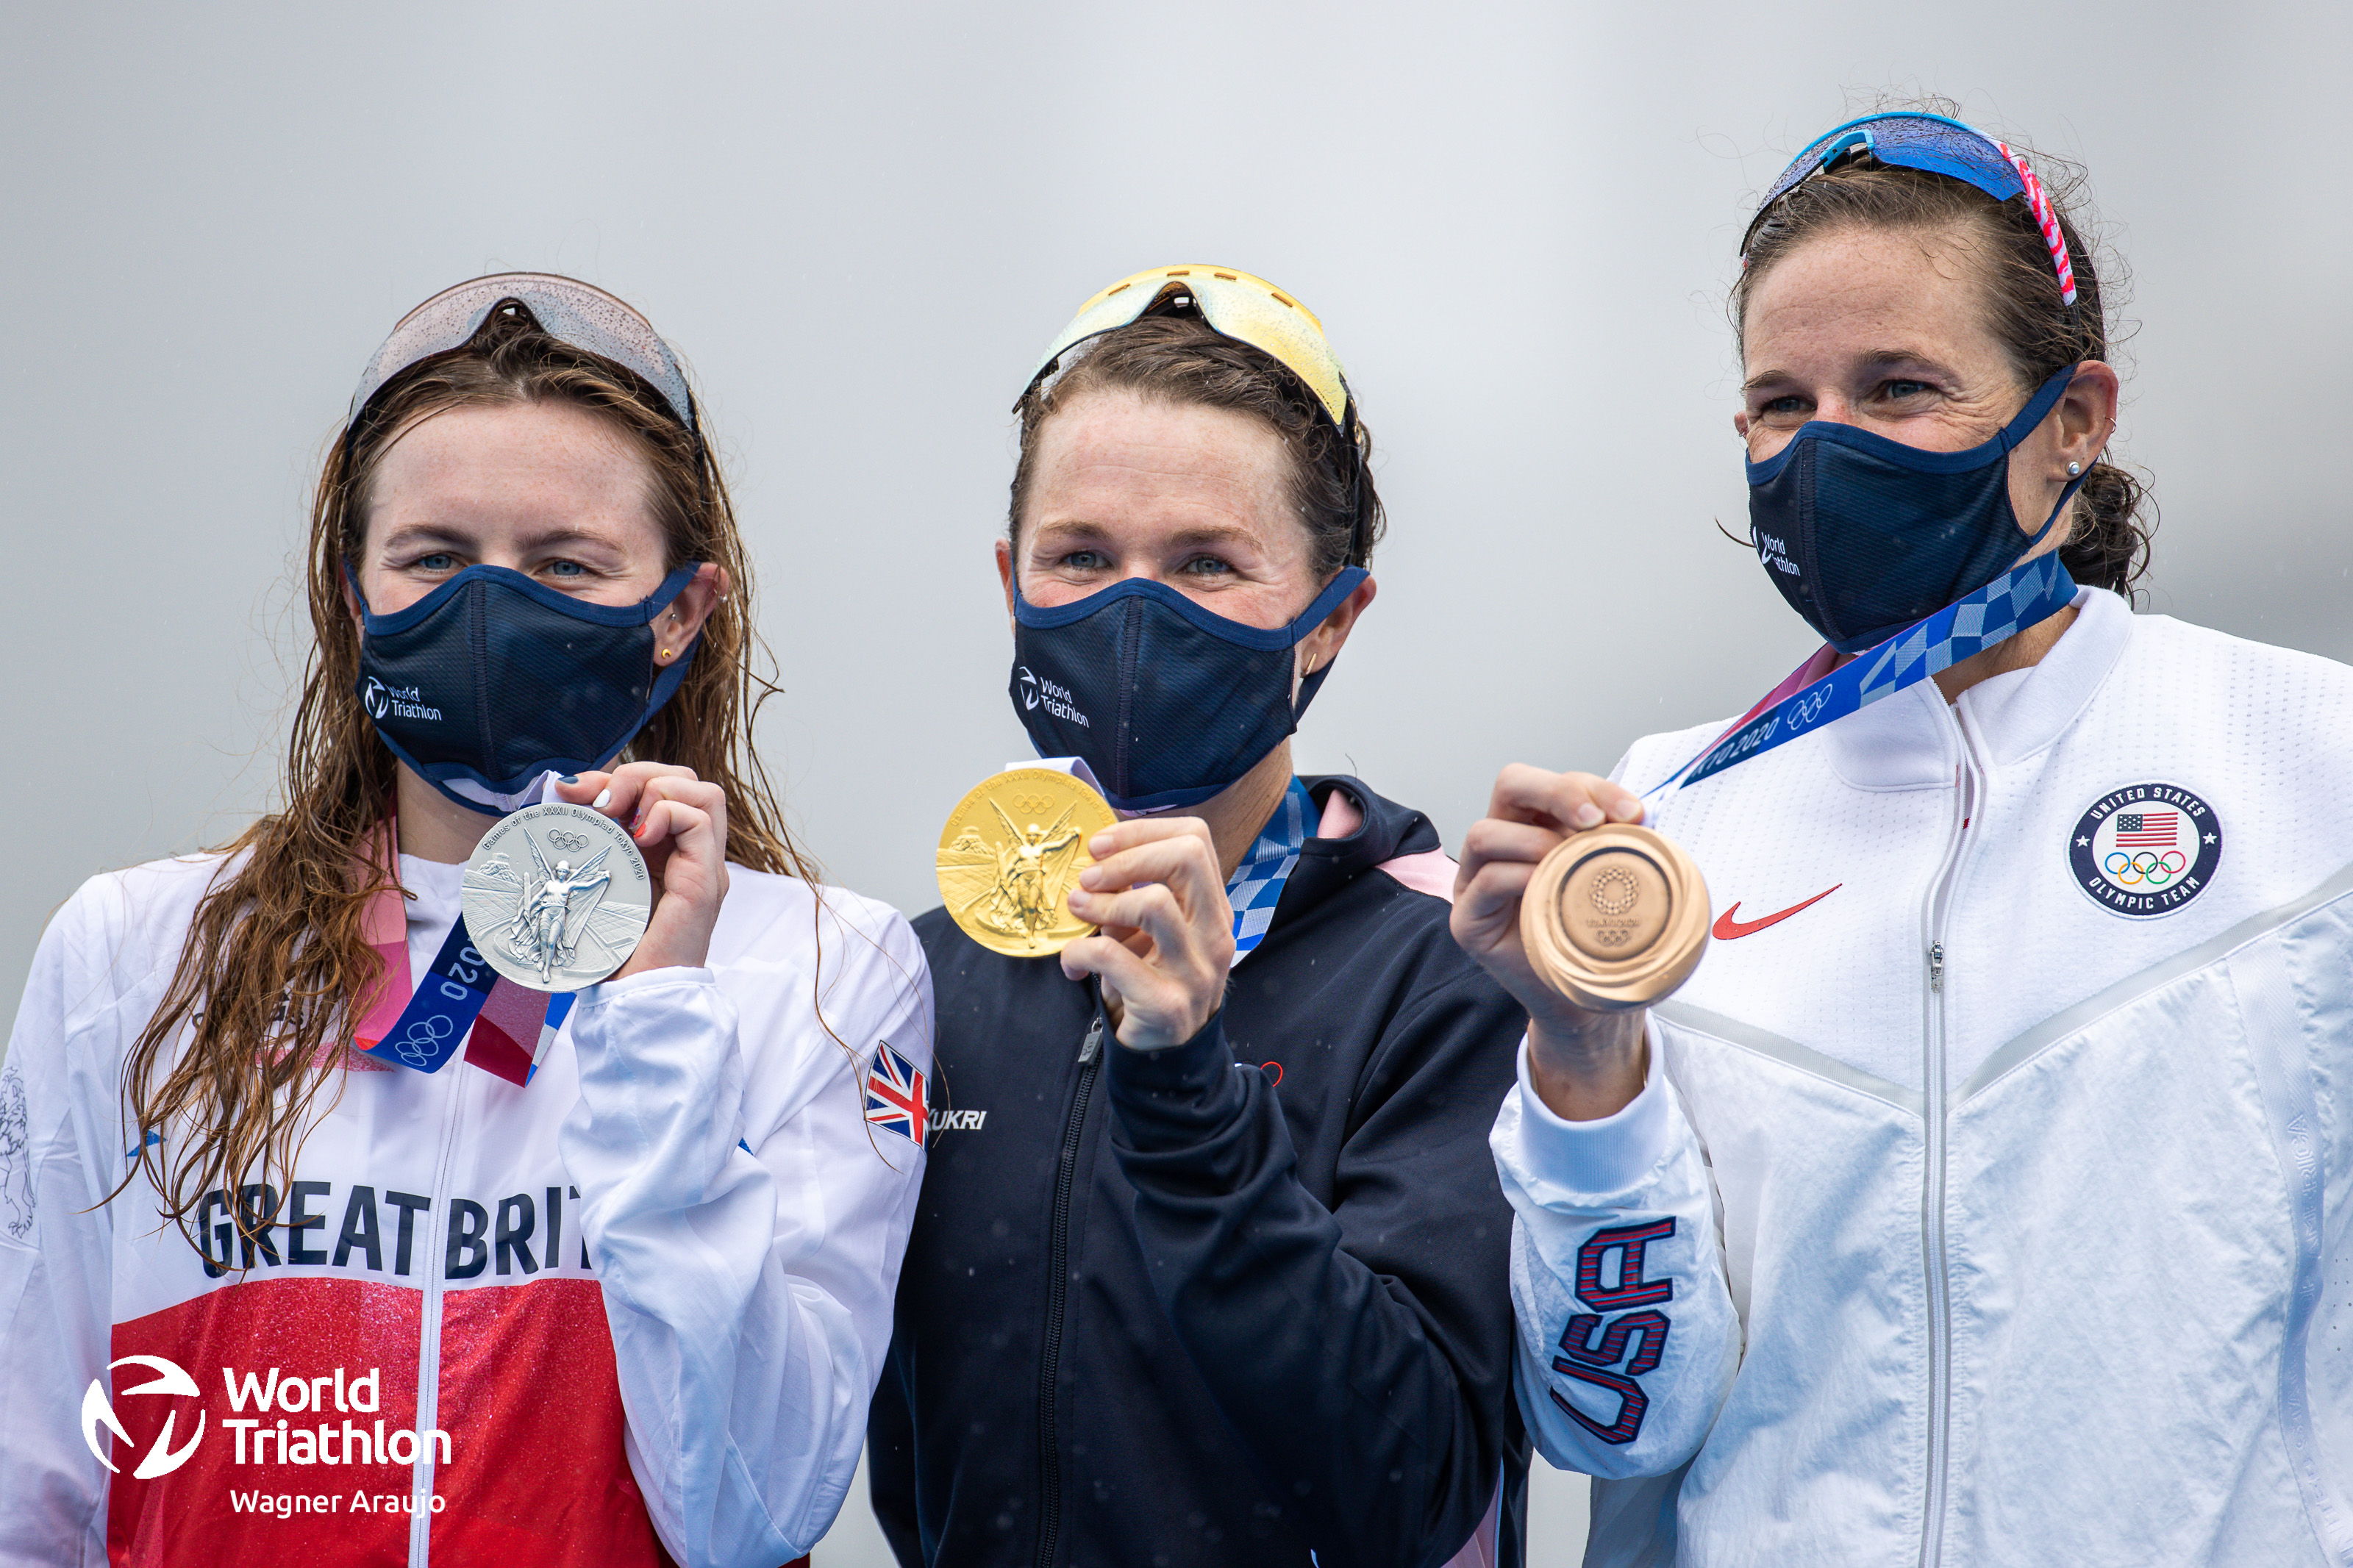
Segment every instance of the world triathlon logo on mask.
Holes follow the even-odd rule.
[[[369,677],[363,692],[364,707],[373,720],[381,721],[389,716],[405,719],[438,721],[443,716],[439,708],[422,703],[420,688],[413,686],[405,689],[386,687],[378,678]]]
[[[1760,558],[1769,569],[1794,575],[1799,574],[1799,569],[1789,557],[1785,542],[1777,536],[1758,531],[1755,536]]]
[[[1041,706],[1057,718],[1092,729],[1091,718],[1075,707],[1072,695],[1069,689],[1050,680],[1037,677],[1027,666],[1018,668],[1018,679],[1024,710],[1032,711]]]
[[[2095,901],[2115,913],[2136,919],[2166,915],[2180,908],[2210,886],[2220,864],[2223,836],[2218,816],[2205,800],[2179,786],[2152,782],[2126,786],[2103,796],[2082,815],[2069,837],[2068,850],[2073,879]]]

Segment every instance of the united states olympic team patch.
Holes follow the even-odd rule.
[[[2211,884],[2221,857],[2222,833],[2218,816],[2203,798],[2170,784],[2153,782],[2129,785],[2104,795],[2084,812],[2071,833],[2068,850],[2075,882],[2094,900],[2115,913],[2134,919],[2168,914],[2189,903]]]

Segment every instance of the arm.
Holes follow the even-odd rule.
[[[1572,1121],[1552,1110],[1532,1087],[1525,1051],[1519,1078],[1495,1121],[1491,1143],[1504,1190],[1515,1213],[1510,1268],[1518,1337],[1515,1380],[1521,1407],[1542,1454],[1556,1467],[1611,1479],[1666,1474],[1696,1454],[1729,1391],[1741,1352],[1742,1329],[1727,1291],[1706,1167],[1695,1135],[1651,1053],[1649,1079],[1634,1100],[1610,1117]]]
[[[84,1392],[92,1378],[104,1380],[110,1353],[111,1205],[95,1208],[122,1162],[100,1160],[90,1149],[90,1116],[77,1113],[71,1062],[78,1032],[75,1012],[109,1000],[104,978],[89,961],[111,955],[114,944],[91,909],[101,884],[91,884],[52,921],[37,950],[0,1077],[0,1564],[104,1563],[107,1473],[83,1443],[77,1426]]]
[[[1495,1493],[1510,1432],[1506,1228],[1483,1138],[1509,1039],[1523,1025],[1509,999],[1448,952],[1454,972],[1409,999],[1386,1031],[1365,1080],[1379,1087],[1357,1105],[1358,1126],[1340,1153],[1330,1210],[1300,1183],[1285,1120],[1263,1073],[1237,1068],[1217,1019],[1192,1043],[1154,1054],[1115,1050],[1107,1068],[1118,1159],[1137,1192],[1136,1226],[1175,1330],[1230,1424],[1265,1472],[1267,1492],[1297,1510],[1326,1562],[1409,1565],[1444,1562],[1472,1536]]]
[[[806,1552],[833,1521],[855,1471],[868,1405],[890,1336],[892,1299],[923,1166],[916,1146],[879,1150],[860,1111],[863,1059],[854,1070],[835,1041],[811,1026],[797,1038],[739,1038],[738,1011],[706,970],[667,969],[598,987],[575,1016],[582,1095],[561,1136],[565,1166],[584,1194],[583,1226],[603,1287],[629,1429],[629,1458],[664,1543],[681,1563],[773,1565]],[[845,1041],[887,1040],[927,1069],[930,1007],[920,951],[902,921],[887,933],[888,949],[911,978],[887,992],[881,1006],[838,983],[828,1018]],[[810,1090],[765,1137],[746,1126],[746,1058],[794,1052]]]
[[[716,812],[681,798],[704,786],[654,778],[645,788],[676,790],[641,812],[640,843],[671,819],[661,899],[645,942],[619,978],[585,993],[572,1026],[582,1092],[562,1131],[562,1158],[583,1194],[582,1225],[602,1284],[628,1428],[628,1456],[659,1535],[681,1563],[770,1567],[804,1552],[830,1524],[849,1489],[891,1328],[891,1304],[923,1163],[919,1145],[863,1120],[863,1080],[877,1042],[887,1041],[923,1071],[930,1069],[931,1000],[922,951],[903,919],[864,931],[836,917],[821,925],[822,967],[815,977],[790,963],[744,974],[740,998],[722,990],[691,945],[693,909],[678,911],[661,963],[640,967],[681,889],[724,885]],[[611,781],[617,816],[637,804],[621,770]],[[586,774],[577,789],[602,790],[602,777]]]
[[[1512,1280],[1519,1338],[1516,1380],[1522,1407],[1544,1455],[1556,1466],[1611,1478],[1667,1473],[1696,1452],[1731,1386],[1742,1337],[1725,1279],[1709,1179],[1696,1137],[1661,1072],[1643,1012],[1596,1013],[1572,1006],[1535,977],[1519,942],[1520,900],[1539,860],[1567,837],[1609,821],[1641,822],[1641,799],[1609,781],[1515,765],[1500,774],[1487,816],[1467,834],[1451,924],[1457,942],[1530,1010],[1529,1030],[1517,1082],[1497,1118],[1492,1142],[1504,1192],[1515,1212]]]
[[[876,1521],[902,1568],[922,1568],[924,1559],[920,1542],[915,1494],[915,1462],[912,1412],[903,1384],[897,1371],[897,1357],[888,1360],[871,1405],[867,1431],[867,1458],[871,1500]]]

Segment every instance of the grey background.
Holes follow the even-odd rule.
[[[1394,532],[1376,564],[1383,591],[1302,732],[1303,767],[1353,769],[1460,836],[1505,760],[1606,768],[1634,735],[1738,710],[1807,650],[1809,636],[1711,521],[1746,515],[1723,298],[1747,204],[1799,144],[1882,89],[1948,92],[1980,123],[2089,163],[2101,212],[2136,273],[2121,452],[2152,470],[2165,510],[2152,607],[2250,637],[2353,658],[2353,539],[2340,478],[2349,230],[2341,78],[2353,31],[2341,5],[1953,6],[1293,4],[1146,6],[649,6],[598,4],[15,7],[0,56],[6,377],[0,386],[6,730],[18,742],[14,867],[0,901],[0,992],[16,993],[47,914],[88,874],[224,838],[269,799],[304,631],[292,591],[314,468],[364,359],[404,309],[460,278],[512,266],[574,272],[638,303],[689,359],[737,489],[784,687],[760,732],[806,838],[838,879],[914,911],[928,906],[934,827],[972,779],[1026,750],[1003,693],[1008,644],[988,555],[1011,466],[1008,408],[1041,346],[1086,295],[1140,266],[1215,260],[1266,274],[1321,313],[1377,433]],[[1551,1477],[1538,1489],[1539,1562],[1570,1559],[1579,1483]],[[820,1562],[881,1562],[859,1489]]]

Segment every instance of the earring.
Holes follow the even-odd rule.
[[[667,661],[672,657],[672,650],[667,647],[660,649],[659,658],[661,661]]]
[[[2072,461],[2067,464],[2067,472],[2070,479],[2079,477],[2082,472],[2082,466],[2079,462]]]

